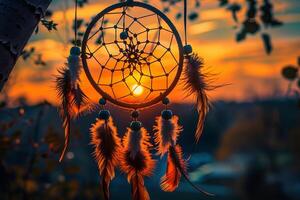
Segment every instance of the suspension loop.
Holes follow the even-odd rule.
[[[184,30],[185,44],[186,46],[188,44],[187,37],[187,0],[184,0]]]
[[[74,13],[75,17],[75,21],[74,34],[75,34],[74,38],[75,42],[75,46],[78,46],[77,40],[78,28],[78,0],[75,0],[75,15]]]

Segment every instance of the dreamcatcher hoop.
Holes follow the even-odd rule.
[[[124,108],[133,109],[139,109],[149,107],[154,105],[160,102],[170,94],[177,84],[180,78],[183,68],[184,57],[184,53],[182,41],[180,36],[176,28],[170,20],[166,15],[156,8],[148,4],[140,2],[133,1],[129,1],[118,3],[106,8],[95,17],[88,26],[83,38],[82,45],[82,61],[84,70],[87,77],[89,81],[93,87],[103,98],[116,105],[120,106]],[[92,73],[89,67],[88,60],[92,55],[87,51],[90,51],[88,46],[88,42],[91,34],[92,29],[94,28],[101,18],[102,18],[107,14],[117,9],[123,8],[127,7],[133,9],[136,7],[144,9],[150,11],[162,19],[166,23],[168,27],[171,31],[175,38],[178,50],[178,56],[177,71],[172,82],[168,85],[166,89],[154,98],[148,101],[133,103],[129,102],[121,101],[115,98],[102,89],[93,77]]]

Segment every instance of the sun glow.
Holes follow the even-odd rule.
[[[144,93],[144,88],[141,86],[136,84],[132,86],[132,92],[135,96],[139,96],[142,95],[143,91]]]

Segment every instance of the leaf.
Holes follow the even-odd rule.
[[[79,30],[83,24],[84,22],[84,20],[82,19],[78,19],[76,22],[74,19],[73,23],[73,27],[72,27],[74,31],[76,27],[78,31]]]
[[[275,19],[271,22],[271,26],[276,27],[284,25],[282,24],[284,23],[278,20]]]
[[[261,17],[260,15],[261,20],[267,29],[270,26],[274,27],[281,26],[283,23],[280,21],[274,18],[273,4],[268,1],[270,0],[265,0],[263,5],[260,7],[261,13]]]
[[[78,0],[78,4],[80,8],[81,6],[81,8],[86,4],[88,3],[88,0]]]
[[[246,39],[246,33],[244,29],[239,33],[237,33],[236,37],[236,41],[239,42],[240,42]]]
[[[57,30],[57,25],[58,25],[56,22],[55,24],[53,20],[42,19],[41,21],[42,25],[46,27],[48,30],[48,31]]]
[[[242,9],[241,8],[240,4],[234,3],[230,5],[227,9],[232,12],[232,14],[233,18],[236,23],[238,22],[237,13],[238,12]]]
[[[46,66],[46,62],[44,60],[43,62],[42,55],[40,54],[38,54],[36,60],[34,61],[35,65],[40,66]]]
[[[252,19],[247,19],[243,24],[246,32],[251,34],[255,34],[256,33],[260,30],[260,26],[257,22],[256,20]]]
[[[220,1],[219,6],[220,4],[220,7],[226,6],[228,4],[228,0],[218,0]]]
[[[182,15],[183,14],[179,12],[179,13],[176,14],[176,18],[177,20],[181,19]]]
[[[290,65],[288,66],[287,66],[282,69],[282,73],[283,77],[291,81],[295,80],[297,78],[298,72],[298,68],[294,66]]]
[[[21,55],[24,61],[25,60],[26,60],[34,54],[35,50],[35,49],[36,48],[32,47],[28,50],[26,49],[22,51]]]
[[[199,16],[198,13],[194,12],[192,12],[189,16],[189,20],[191,21],[195,21],[198,17]]]
[[[164,13],[167,13],[171,10],[167,7],[165,7],[163,10]]]
[[[264,33],[263,35],[262,33],[262,37],[266,53],[269,54],[271,53],[273,48],[272,46],[271,39],[270,35]]]

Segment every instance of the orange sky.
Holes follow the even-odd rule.
[[[193,46],[195,51],[204,58],[207,66],[207,70],[217,75],[216,76],[215,84],[230,84],[230,85],[216,90],[209,93],[212,100],[235,100],[240,101],[273,96],[274,94],[279,92],[283,94],[288,84],[281,78],[280,73],[282,67],[288,64],[295,64],[300,51],[300,6],[297,0],[284,1],[276,0],[275,6],[277,17],[285,23],[284,27],[268,31],[272,34],[274,50],[270,57],[265,54],[262,42],[259,35],[247,38],[247,40],[241,43],[235,43],[235,30],[233,30],[234,23],[231,18],[231,14],[218,6],[216,2],[212,0],[203,2],[199,20],[189,24],[188,28],[190,42]],[[52,20],[60,24],[58,32],[50,32],[42,29],[40,34],[32,37],[31,41],[28,46],[35,46],[38,52],[43,53],[43,58],[48,63],[46,67],[35,66],[30,60],[25,62],[20,58],[13,73],[15,82],[9,90],[9,96],[14,99],[24,95],[30,103],[34,103],[46,99],[53,103],[57,102],[55,91],[54,76],[57,72],[57,69],[65,63],[69,47],[66,43],[68,32],[65,26],[70,25],[73,15],[72,7],[64,12],[64,5],[54,2],[51,8],[56,10]],[[115,2],[106,0],[101,3],[93,3],[79,10],[79,16],[86,19],[90,18],[110,3]],[[96,100],[100,97],[91,87],[83,72],[82,77],[82,84],[84,89],[92,99]],[[179,85],[170,96],[172,101],[181,102],[184,93]],[[177,28],[182,33],[182,22],[174,19],[174,12],[169,14],[169,17],[174,20]],[[156,4],[159,8],[160,5],[157,0]]]

